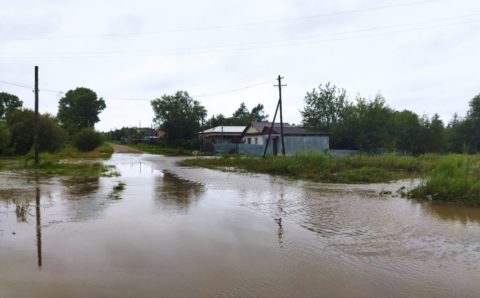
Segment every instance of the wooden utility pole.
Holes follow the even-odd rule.
[[[38,66],[35,66],[35,91],[34,89],[35,95],[35,110],[34,131],[34,158],[35,166],[39,166],[39,99],[38,78]]]
[[[285,146],[284,139],[283,124],[283,120],[282,101],[282,87],[287,85],[282,85],[282,84],[281,80],[284,78],[281,76],[279,74],[277,79],[279,84],[274,86],[278,86],[279,92],[279,100],[280,118],[280,133],[282,149],[282,155],[286,156],[285,155]]]
[[[273,121],[270,128],[269,135],[267,139],[266,144],[264,148],[263,157],[267,156],[266,155],[269,144],[271,137],[274,126],[275,121],[277,114],[277,113],[279,109],[280,102],[278,102],[277,105],[274,116]]]

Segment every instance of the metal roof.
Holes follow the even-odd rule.
[[[220,133],[229,134],[241,134],[245,128],[245,126],[219,126],[212,128],[211,128],[198,133],[201,134],[222,134]]]

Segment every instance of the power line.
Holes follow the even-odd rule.
[[[416,1],[412,2],[388,5],[366,8],[347,10],[313,15],[287,18],[250,22],[226,25],[220,25],[200,27],[182,28],[147,32],[125,33],[112,33],[98,34],[76,35],[50,36],[34,38],[26,38],[4,39],[0,40],[1,41],[21,41],[44,40],[80,39],[91,38],[122,37],[148,35],[154,35],[168,33],[190,32],[201,31],[208,31],[235,28],[248,27],[261,25],[276,24],[288,22],[293,22],[302,21],[335,16],[361,13],[371,11],[375,11],[396,8],[413,6],[443,1],[444,0],[426,0],[422,1]]]
[[[259,49],[275,47],[310,44],[321,42],[344,40],[387,34],[416,31],[453,26],[475,23],[480,22],[480,19],[467,21],[442,24],[443,23],[427,26],[409,28],[362,35],[341,37],[339,38],[321,38],[327,36],[339,36],[357,33],[366,33],[379,30],[399,28],[400,27],[429,24],[447,20],[452,20],[471,17],[480,15],[480,13],[476,13],[454,17],[429,20],[420,22],[399,24],[379,27],[374,27],[350,31],[339,32],[327,34],[305,37],[298,37],[286,39],[261,42],[238,43],[236,44],[199,47],[172,49],[164,49],[140,51],[99,51],[82,54],[82,52],[67,52],[47,53],[43,56],[0,56],[0,59],[58,59],[81,58],[108,58],[131,57],[143,57],[167,55],[183,55],[202,54]],[[10,54],[8,53],[0,53],[0,54]]]
[[[191,95],[191,97],[196,98],[206,97],[225,94],[233,93],[263,85],[271,83],[274,80],[268,80],[252,84],[237,88],[220,91],[216,92],[200,94],[196,95]],[[154,98],[128,98],[110,97],[104,96],[105,100],[124,101],[150,101]],[[14,86],[31,90],[35,89],[33,87],[18,83],[16,83],[0,80],[0,83]],[[50,92],[60,94],[66,94],[66,92],[60,90],[48,89],[41,89],[40,92]]]

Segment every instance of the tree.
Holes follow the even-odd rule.
[[[233,113],[233,117],[236,118],[241,118],[249,115],[249,112],[244,102],[243,101],[240,105],[240,107]]]
[[[7,124],[11,132],[11,144],[15,153],[21,155],[25,154],[32,148],[34,137],[34,129],[35,115],[33,111],[25,109],[23,110],[17,110],[7,115]],[[65,131],[60,127],[55,118],[48,114],[44,114],[39,116],[39,149],[43,152],[54,152],[61,149],[65,141]]]
[[[5,154],[6,151],[10,144],[10,140],[11,136],[10,130],[8,128],[5,123],[1,122],[0,123],[0,154]]]
[[[304,109],[300,111],[302,116],[302,123],[304,127],[314,130],[325,132],[329,132],[332,127],[344,120],[345,114],[350,104],[347,99],[346,92],[344,89],[340,89],[328,82],[325,86],[319,85],[318,91],[314,88],[312,91],[307,93],[304,99],[305,103]]]
[[[419,116],[416,113],[406,110],[400,112],[396,110],[393,114],[393,128],[392,132],[395,140],[395,148],[399,151],[404,154],[417,154],[421,153],[419,145],[420,139],[420,134],[421,128]]]
[[[259,103],[257,106],[253,107],[250,113],[250,114],[252,121],[263,122],[267,121],[268,119],[268,115],[266,114],[265,113],[263,104]]]
[[[95,124],[99,121],[98,115],[107,107],[103,98],[98,98],[95,92],[87,88],[82,87],[67,92],[64,97],[60,99],[59,105],[58,118],[62,126],[69,134],[73,134],[83,128],[93,128]]]
[[[17,96],[8,93],[2,92],[0,92],[0,119],[4,118],[5,114],[13,111],[13,110],[21,108],[23,103]]]
[[[200,130],[201,124],[204,120],[206,116],[206,109],[197,101],[192,99],[187,91],[178,91],[173,95],[164,95],[160,98],[153,100],[151,103],[155,116],[154,120],[167,134],[168,140],[183,140],[195,138],[197,132]]]
[[[470,151],[475,153],[480,151],[480,94],[472,99],[469,103],[470,108],[467,115],[465,122],[467,133],[466,137],[467,139],[466,141]]]

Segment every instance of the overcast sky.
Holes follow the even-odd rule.
[[[284,118],[286,122],[301,123],[300,112],[306,92],[329,81],[346,90],[351,100],[358,94],[369,99],[379,92],[384,95],[389,106],[398,110],[409,109],[421,114],[439,113],[446,123],[455,112],[464,116],[470,99],[480,92],[480,1],[476,0],[423,0],[345,0],[325,1],[321,0],[299,1],[276,0],[206,1],[181,0],[171,1],[112,1],[33,0],[25,1],[0,0],[0,90],[18,95],[27,107],[33,107],[33,94],[30,89],[6,84],[13,83],[28,87],[33,85],[33,70],[35,65],[40,66],[40,111],[56,114],[61,93],[77,87],[89,87],[106,100],[107,107],[96,127],[103,131],[124,126],[150,126],[153,116],[149,100],[180,90],[186,90],[207,108],[209,115],[221,113],[230,116],[243,100],[249,108],[260,102],[264,104],[268,114],[273,115],[279,91],[272,86],[279,74],[285,77],[284,100]]]

